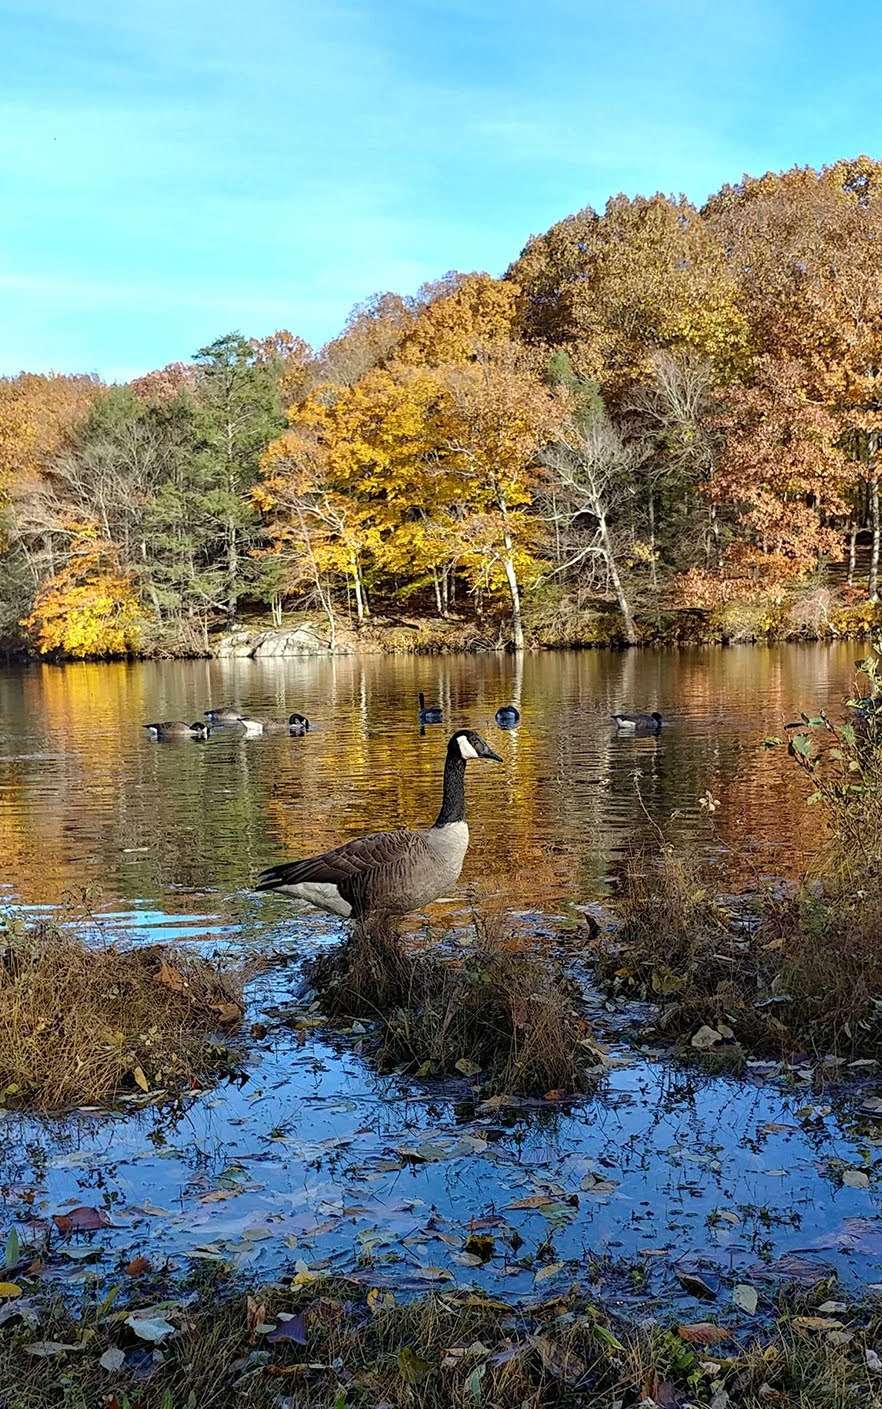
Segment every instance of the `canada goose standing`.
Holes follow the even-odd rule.
[[[469,841],[464,790],[466,763],[472,759],[503,761],[476,732],[467,729],[453,732],[447,745],[441,808],[433,827],[419,830],[405,828],[368,834],[322,854],[299,861],[279,863],[261,873],[256,890],[277,892],[284,896],[302,900],[322,910],[346,917],[362,918],[369,914],[403,914],[422,907],[448,891],[459,878]]]
[[[650,731],[656,733],[660,732],[664,721],[662,716],[657,710],[650,713],[623,713],[613,714],[611,717],[619,731],[624,732]]]
[[[419,704],[419,722],[422,724],[434,724],[443,722],[443,715],[442,708],[436,705],[430,706],[426,706],[424,693],[420,691],[418,696]]]
[[[498,708],[495,715],[496,722],[499,727],[505,729],[509,729],[517,725],[520,719],[520,712],[514,705],[510,704]]]
[[[238,723],[241,717],[239,711],[231,707],[220,707],[218,708],[207,709],[203,712],[212,724],[231,724]]]
[[[196,721],[191,724],[181,721],[165,721],[163,722],[145,724],[143,727],[149,731],[152,737],[157,739],[188,738],[203,740],[208,738],[210,731],[209,725],[202,721]]]

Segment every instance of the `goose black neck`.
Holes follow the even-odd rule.
[[[466,761],[459,753],[451,750],[447,754],[444,771],[442,804],[434,826],[439,827],[465,820],[465,792],[464,788]]]

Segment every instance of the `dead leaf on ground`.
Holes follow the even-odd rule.
[[[244,1011],[243,1007],[235,1001],[224,1001],[211,1004],[211,1010],[217,1014],[220,1022],[223,1024],[232,1024],[240,1021],[243,1015]]]
[[[274,1343],[288,1341],[303,1345],[307,1344],[306,1318],[304,1313],[298,1313],[284,1319],[279,1318],[279,1324],[267,1335],[266,1340],[270,1343]]]
[[[681,1324],[677,1326],[677,1332],[681,1339],[693,1344],[707,1345],[716,1344],[730,1337],[730,1333],[721,1327],[709,1322],[700,1322],[689,1324]]]
[[[142,1255],[137,1255],[126,1264],[124,1271],[129,1277],[138,1277],[143,1275],[151,1270],[152,1265],[149,1259]]]
[[[531,1344],[537,1349],[546,1372],[566,1384],[573,1384],[582,1379],[588,1372],[588,1366],[579,1356],[556,1343],[548,1337],[535,1334],[531,1339]]]
[[[174,992],[182,994],[186,992],[188,985],[186,980],[180,970],[174,965],[163,959],[154,981]]]
[[[819,1316],[805,1315],[792,1318],[791,1324],[799,1329],[823,1331],[843,1330],[843,1323],[834,1318]]]

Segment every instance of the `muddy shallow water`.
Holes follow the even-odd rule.
[[[502,898],[522,926],[551,933],[611,887],[623,852],[654,816],[709,853],[749,837],[755,867],[778,875],[796,870],[816,825],[796,779],[762,743],[802,708],[833,707],[849,686],[857,650],[848,646],[540,656],[517,665],[507,658],[41,667],[0,675],[0,808],[7,905],[50,907],[85,888],[108,929],[212,950],[246,944],[286,957],[249,987],[249,1019],[269,1023],[268,1035],[251,1046],[242,1079],[198,1096],[176,1117],[152,1105],[41,1120],[0,1112],[0,1232],[13,1225],[29,1236],[50,1215],[77,1204],[105,1209],[116,1227],[51,1245],[43,1277],[71,1287],[109,1279],[134,1250],[184,1272],[200,1261],[226,1261],[251,1281],[301,1269],[354,1273],[370,1282],[410,1289],[476,1284],[508,1297],[552,1293],[578,1278],[615,1303],[690,1302],[677,1273],[698,1271],[726,1307],[732,1281],[755,1285],[764,1304],[780,1280],[808,1280],[831,1268],[851,1293],[882,1280],[881,1133],[857,1114],[876,1072],[858,1067],[820,1089],[807,1068],[771,1072],[757,1064],[744,1078],[710,1077],[623,1039],[635,1016],[589,993],[593,1021],[611,1056],[595,1091],[579,1103],[475,1112],[467,1082],[444,1085],[379,1075],[359,1050],[359,1034],[296,1027],[300,961],[342,933],[336,921],[248,894],[258,867],[378,825],[433,816],[445,728],[418,733],[415,690],[443,703],[449,723],[483,729],[507,762],[471,774],[472,844],[460,892],[432,910],[434,923],[465,922],[470,888]],[[220,732],[206,744],[155,745],[139,729],[144,718],[197,718],[204,706],[234,701],[255,714],[304,709],[317,726],[307,739],[247,739]],[[621,706],[659,707],[671,721],[659,738],[617,739],[606,716]],[[523,726],[507,736],[491,723],[496,705],[516,700]],[[463,1247],[474,1221],[495,1240],[485,1265]],[[720,804],[712,820],[699,801],[708,790]]]

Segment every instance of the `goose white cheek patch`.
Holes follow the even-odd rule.
[[[476,751],[467,738],[463,736],[459,740],[459,747],[461,755],[464,759],[475,759],[479,756]]]

